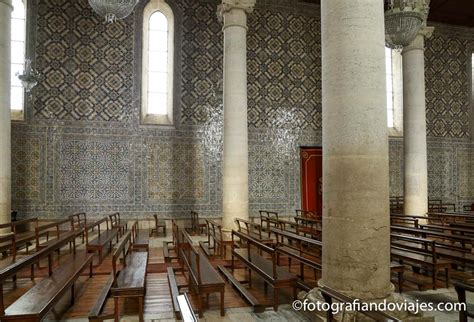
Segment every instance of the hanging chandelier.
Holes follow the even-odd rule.
[[[88,0],[89,4],[97,14],[105,17],[105,21],[111,23],[124,18],[131,14],[137,4],[139,0]]]
[[[36,86],[39,80],[40,76],[40,74],[35,70],[31,67],[31,58],[30,60],[29,58],[25,60],[25,69],[23,73],[23,74],[16,73],[16,75],[20,80],[22,84],[22,85],[28,93]]]
[[[385,0],[385,32],[386,46],[393,49],[400,49],[410,44],[414,40],[418,33],[426,23],[429,9],[428,2],[427,0]]]

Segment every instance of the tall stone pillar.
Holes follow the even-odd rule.
[[[11,65],[11,19],[12,5],[11,0],[0,0],[0,224],[5,223],[10,221],[11,202],[11,113],[10,109]]]
[[[225,229],[233,229],[234,219],[239,218],[248,219],[248,137],[247,114],[247,14],[252,12],[255,4],[255,0],[223,0],[218,13],[223,24],[224,40],[224,51],[223,68],[224,72],[223,89],[224,117],[224,142],[223,165],[223,225]]]
[[[421,31],[410,45],[404,48],[402,52],[403,59],[403,103],[404,107],[403,111],[404,131],[404,213],[407,215],[425,215],[428,210],[427,148],[426,125],[425,75],[424,70],[424,41],[425,37],[430,37],[434,28],[430,27],[426,27]]]
[[[392,291],[390,280],[389,183],[385,66],[384,1],[362,0],[322,0],[321,8],[322,26],[322,90],[323,124],[323,267],[321,284],[335,289],[345,294],[366,300],[385,299]]]

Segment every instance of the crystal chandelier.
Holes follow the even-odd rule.
[[[31,64],[31,59],[26,59],[25,62],[25,69],[23,73],[23,74],[16,73],[16,75],[20,80],[22,84],[23,87],[25,88],[26,92],[30,92],[37,84],[40,77],[40,75],[36,70],[32,69]]]
[[[139,0],[88,0],[89,4],[97,14],[105,17],[105,21],[111,23],[124,18],[131,14],[137,4]]]
[[[387,47],[394,49],[400,49],[410,44],[414,40],[418,33],[423,27],[426,24],[429,8],[427,0],[385,0],[385,37]]]

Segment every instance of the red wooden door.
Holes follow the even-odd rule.
[[[317,215],[322,216],[322,148],[301,148],[300,153],[301,166],[302,204],[302,209],[308,211],[317,213]]]

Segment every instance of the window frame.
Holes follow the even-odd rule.
[[[145,6],[143,10],[142,24],[141,69],[141,98],[140,115],[142,124],[149,124],[173,126],[175,122],[174,112],[175,98],[174,92],[175,86],[175,35],[175,16],[172,8],[163,0],[150,0]],[[167,115],[148,114],[148,90],[149,86],[148,79],[148,62],[149,54],[148,50],[149,44],[149,25],[150,17],[157,11],[161,12],[168,20],[168,81],[168,92]]]
[[[23,122],[27,119],[25,117],[28,98],[26,91],[23,86],[21,86],[22,92],[22,110],[16,110],[12,109],[11,91],[14,85],[10,84],[10,113],[11,121],[16,122]],[[24,41],[23,43],[24,47],[23,68],[23,72],[25,68],[25,62],[29,52],[28,48],[29,38],[28,40],[29,21],[28,12],[29,0],[18,0],[23,2],[24,8]],[[10,63],[10,67],[11,69],[13,64],[12,59]],[[17,19],[12,16],[10,19],[11,23],[13,19]],[[12,44],[14,40],[10,38],[10,44]],[[12,8],[14,4],[12,0]]]

